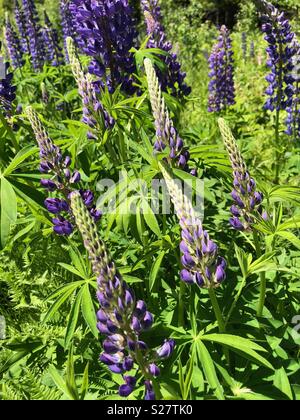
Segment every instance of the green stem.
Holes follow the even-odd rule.
[[[226,331],[225,323],[219,306],[215,292],[214,288],[209,288],[208,290],[213,309],[216,317],[220,333],[225,333]]]
[[[257,316],[260,317],[262,316],[266,298],[266,293],[267,287],[266,276],[265,272],[261,272],[260,275],[260,295],[258,303],[257,312]],[[261,257],[262,253],[261,248],[259,241],[259,237],[256,230],[254,228],[253,233],[254,244],[256,250],[256,254],[258,258]]]
[[[246,284],[247,278],[248,277],[243,277],[240,287],[237,294],[236,295],[232,304],[229,311],[225,321],[225,325],[226,327],[228,323],[232,313],[234,310],[239,299]]]
[[[185,285],[183,281],[180,282],[179,301],[179,306],[178,311],[179,309],[178,319],[178,323],[180,327],[184,327],[185,326],[184,311],[184,301]]]
[[[158,382],[147,370],[144,365],[143,357],[140,350],[137,350],[135,353],[136,359],[143,375],[145,378],[151,382],[155,393],[155,396],[157,400],[161,400],[163,399],[162,396],[160,389],[159,383]]]
[[[2,113],[0,111],[0,119],[3,126],[7,132],[16,151],[17,153],[20,149],[20,148],[16,138],[14,134],[12,129],[7,122],[6,119]]]
[[[214,288],[209,288],[208,290],[213,309],[217,320],[219,331],[221,333],[225,333],[226,331],[226,327],[223,316],[221,312],[220,307],[218,303]],[[223,346],[223,351],[230,370],[230,364],[231,366],[230,360],[230,356],[229,351],[227,347]]]

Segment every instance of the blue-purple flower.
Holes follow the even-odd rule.
[[[299,141],[300,137],[300,45],[296,37],[293,42],[293,47],[296,51],[295,55],[293,59],[293,65],[292,76],[294,80],[294,94],[292,99],[292,103],[287,107],[287,113],[286,124],[287,126],[286,133],[294,139]]]
[[[184,146],[183,141],[178,134],[169,115],[169,113],[166,107],[159,81],[154,68],[150,60],[146,58],[144,63],[146,72],[152,110],[155,122],[156,132],[156,141],[154,145],[155,152],[163,152],[168,146],[169,150],[169,154],[167,159],[170,164],[174,163],[177,166],[186,171],[190,171],[188,164],[190,157],[189,151]],[[191,175],[196,175],[196,170],[190,170]]]
[[[5,36],[7,48],[12,66],[14,69],[22,67],[24,63],[23,59],[23,55],[19,38],[12,25],[7,14],[6,18],[5,31]]]
[[[67,43],[66,42],[68,37],[71,37],[77,46],[77,36],[73,21],[72,16],[70,9],[70,2],[65,0],[60,0],[60,11],[61,25],[64,45],[66,60],[68,64],[69,62],[67,47]]]
[[[232,216],[229,221],[232,227],[237,230],[244,231],[250,231],[257,217],[268,218],[267,214],[262,209],[263,194],[257,190],[255,180],[250,175],[245,162],[242,157],[231,131],[224,119],[220,118],[219,121],[219,126],[225,146],[228,152],[232,167],[234,180],[233,183],[234,188],[231,194],[234,203],[231,207]]]
[[[184,195],[182,189],[178,184],[171,176],[164,166],[160,165],[173,204],[178,218],[181,229],[181,240],[180,248],[182,255],[181,260],[183,267],[181,274],[181,278],[185,283],[192,284],[196,284],[201,288],[217,288],[226,278],[226,262],[224,258],[219,255],[219,251],[217,245],[211,240],[207,231],[203,229],[202,223],[200,219],[197,215],[190,200]],[[167,355],[170,350],[170,344],[165,344],[160,351],[161,356]]]
[[[38,145],[39,145],[41,162],[40,163],[40,173],[50,176],[41,180],[41,185],[51,193],[56,192],[57,196],[45,199],[45,206],[50,213],[56,216],[52,218],[54,232],[60,235],[70,235],[73,231],[73,217],[70,208],[70,196],[71,192],[78,189],[78,185],[81,180],[80,172],[76,170],[71,171],[70,167],[72,162],[69,156],[64,157],[61,151],[52,141],[43,126],[36,112],[31,107],[27,107],[26,113],[34,131]],[[79,190],[87,210],[93,219],[97,222],[101,217],[101,212],[97,210],[94,204],[94,196],[92,192],[88,190]]]
[[[185,83],[186,73],[183,72],[176,53],[172,51],[173,47],[171,43],[167,39],[166,33],[162,23],[162,19],[161,10],[158,3],[158,0],[141,0],[141,4],[145,17],[147,29],[147,33],[149,37],[148,46],[150,48],[156,48],[164,51],[167,55],[160,55],[161,60],[165,63],[165,68],[163,71],[156,67],[156,69],[161,86],[164,91],[170,90],[171,94],[178,97],[190,95],[192,89]]]
[[[136,31],[132,10],[129,4],[128,0],[72,0],[70,6],[73,17],[74,26],[78,35],[78,44],[82,51],[84,53],[92,58],[89,68],[90,73],[96,76],[99,80],[98,87],[103,88],[107,87],[110,92],[114,91],[119,84],[125,92],[131,93],[135,90],[132,76],[135,70],[134,58],[130,50],[135,45]]]
[[[45,61],[51,62],[51,65],[56,66],[62,64],[62,58],[63,58],[61,50],[59,43],[59,37],[58,32],[53,26],[51,22],[47,13],[45,11],[44,16],[45,25],[42,31],[44,40],[45,50]]]
[[[29,41],[27,35],[26,25],[24,13],[22,8],[17,0],[15,2],[15,19],[19,34],[21,45],[22,52],[25,54],[29,53]]]
[[[208,111],[211,112],[219,112],[227,107],[235,104],[234,70],[234,65],[232,44],[228,29],[223,25],[220,30],[220,33],[217,44],[214,45],[212,52],[209,58],[209,66],[210,70],[209,77],[210,77],[209,88]]]
[[[29,41],[29,50],[32,62],[33,67],[35,71],[39,70],[43,67],[45,56],[44,42],[42,30],[37,10],[35,5],[34,0],[23,0],[23,9],[26,28],[26,35]]]
[[[271,69],[265,80],[270,84],[265,92],[268,97],[265,103],[264,108],[271,111],[278,110],[276,111],[285,110],[291,106],[294,94],[294,90],[293,86],[294,80],[293,76],[291,72],[293,68],[293,58],[296,52],[292,42],[295,36],[291,29],[290,23],[286,18],[283,12],[281,12],[270,3],[260,0],[260,4],[262,8],[262,30],[265,36],[268,46],[266,50],[269,58],[266,65]]]
[[[91,261],[94,273],[97,277],[98,288],[97,296],[100,306],[97,316],[98,320],[97,326],[100,333],[106,337],[103,343],[104,352],[100,355],[100,361],[107,365],[111,371],[122,375],[125,383],[120,386],[119,391],[120,396],[127,397],[133,392],[136,384],[136,378],[128,373],[137,367],[146,380],[146,399],[155,399],[155,394],[152,383],[159,374],[159,369],[156,365],[156,362],[171,355],[175,344],[173,340],[166,340],[160,348],[155,351],[149,349],[146,343],[140,339],[140,335],[143,331],[151,329],[153,322],[153,316],[148,310],[144,301],[136,299],[134,294],[123,279],[109,253],[105,243],[100,238],[98,230],[85,205],[79,192],[72,192],[71,197],[71,208],[78,228],[82,236]]]
[[[0,79],[0,112],[2,112],[5,116],[9,118],[11,115],[12,108],[12,104],[16,97],[16,87],[12,84],[13,74],[8,72],[9,66],[8,62],[5,65],[5,75],[4,79]]]

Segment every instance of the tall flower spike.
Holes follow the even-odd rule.
[[[76,31],[74,27],[74,24],[72,19],[72,15],[70,9],[70,1],[62,0],[60,0],[60,11],[61,25],[63,36],[64,48],[65,50],[66,62],[69,63],[69,59],[67,49],[67,37],[71,37],[74,41],[77,46],[77,40],[76,42],[77,36]]]
[[[70,169],[71,163],[71,159],[69,156],[63,157],[61,150],[53,143],[41,122],[38,116],[32,107],[27,107],[26,113],[31,124],[40,150],[40,159],[41,157],[40,169],[41,173],[51,175],[51,178],[42,179],[40,184],[50,192],[56,191],[56,198],[49,197],[45,201],[45,206],[49,212],[56,216],[52,219],[54,232],[60,235],[70,235],[73,231],[72,218],[72,214],[70,210],[70,193],[75,190],[76,186],[80,181],[80,173],[75,169],[72,174]],[[91,214],[95,221],[100,220],[101,214],[93,204],[94,198],[93,193],[88,190],[79,190],[82,196],[87,209],[86,211]]]
[[[147,345],[139,337],[142,331],[150,329],[153,322],[153,316],[147,309],[145,302],[136,300],[132,290],[128,286],[118,271],[109,253],[105,244],[100,238],[97,227],[92,219],[83,202],[81,195],[75,191],[71,195],[71,208],[78,228],[83,238],[84,244],[88,252],[94,272],[97,277],[98,287],[97,295],[100,306],[97,316],[99,321],[97,325],[100,333],[106,336],[103,345],[104,352],[100,355],[100,360],[107,365],[112,372],[122,374],[125,382],[119,389],[119,395],[126,397],[133,392],[137,380],[133,377],[124,374],[137,366],[145,379],[152,385],[153,378],[159,374],[159,370],[155,364],[157,360],[168,357],[174,349],[174,340],[168,340],[156,351],[149,350]],[[154,392],[150,397],[155,398]],[[147,392],[146,397],[150,396]]]
[[[22,67],[24,63],[22,58],[23,56],[20,41],[10,21],[9,20],[7,13],[6,15],[6,22],[4,31],[5,35],[6,43],[10,59],[12,66],[14,69]]]
[[[2,112],[8,119],[11,115],[12,107],[12,104],[16,97],[16,87],[12,85],[13,73],[8,73],[9,66],[8,62],[5,65],[5,75],[4,79],[0,79],[0,112]]]
[[[293,41],[293,48],[297,51],[293,59],[293,69],[291,73],[294,81],[294,94],[292,99],[292,103],[288,106],[287,111],[288,115],[286,121],[287,128],[286,133],[291,136],[292,136],[295,141],[299,141],[300,137],[300,45],[296,37]]]
[[[136,33],[135,23],[132,10],[129,4],[128,0],[72,0],[70,4],[70,9],[73,16],[74,25],[78,34],[78,44],[83,53],[93,58],[89,68],[90,73],[96,76],[99,81],[97,85],[100,88],[107,87],[112,94],[119,84],[125,92],[132,93],[135,89],[133,82],[132,76],[135,71],[134,55],[130,52],[135,43]]]
[[[158,74],[159,80],[163,90],[170,89],[172,95],[179,97],[189,95],[192,89],[185,84],[186,73],[182,72],[181,67],[176,54],[172,50],[173,48],[171,43],[167,39],[164,28],[162,24],[162,19],[161,10],[158,4],[158,0],[141,0],[141,5],[145,16],[145,20],[147,28],[147,32],[149,37],[148,46],[150,48],[157,48],[165,51],[168,55],[161,55],[160,58],[165,63],[165,67],[164,71],[156,70]]]
[[[55,67],[62,64],[62,58],[63,58],[61,50],[59,43],[59,38],[57,30],[53,28],[52,24],[47,13],[44,13],[45,26],[43,29],[43,34],[45,45],[45,54],[46,60],[50,62]]]
[[[266,65],[270,68],[270,72],[266,78],[269,85],[265,92],[268,97],[265,103],[264,108],[271,111],[278,110],[276,111],[284,110],[292,105],[292,101],[294,93],[293,85],[294,81],[291,71],[293,67],[292,59],[296,51],[292,44],[294,37],[290,24],[285,15],[271,4],[263,0],[258,0],[262,10],[262,32],[265,33],[265,39],[268,43],[267,51],[269,58]]]
[[[16,0],[15,5],[15,19],[19,34],[20,38],[21,45],[22,51],[25,54],[29,53],[29,42],[26,31],[26,26],[24,14],[22,9],[20,6],[19,2]]]
[[[37,10],[35,5],[34,0],[23,0],[23,6],[24,14],[26,25],[26,34],[29,41],[29,50],[32,62],[32,65],[35,71],[39,70],[43,67],[45,54],[44,47],[44,42],[41,27]]]
[[[83,106],[83,122],[89,126],[91,130],[88,135],[90,139],[97,139],[97,132],[103,133],[107,129],[113,128],[115,121],[104,108],[97,96],[91,75],[84,72],[83,68],[77,54],[75,45],[72,38],[68,37],[66,41],[69,60],[74,77],[77,83],[82,100]]]
[[[220,30],[220,33],[217,44],[214,45],[212,52],[209,58],[209,63],[210,73],[208,109],[209,112],[219,112],[223,109],[235,104],[234,70],[234,62],[233,57],[232,44],[228,29],[223,25]]]
[[[226,268],[226,260],[218,255],[218,247],[209,237],[208,232],[203,229],[202,223],[196,213],[190,200],[183,194],[181,186],[173,179],[164,166],[160,164],[163,175],[182,230],[181,234],[182,240],[180,246],[182,254],[181,262],[184,268],[181,272],[181,279],[188,284],[196,284],[202,288],[216,288],[225,280],[226,276],[225,270]]]
[[[187,171],[189,170],[188,164],[189,158],[189,154],[188,150],[184,148],[183,141],[179,136],[173,124],[173,122],[166,107],[162,92],[154,67],[149,59],[145,59],[144,64],[147,77],[150,100],[156,128],[156,141],[154,147],[156,151],[160,152],[164,151],[167,146],[170,150],[168,159],[169,163],[174,162],[175,165]]]
[[[236,141],[224,119],[220,118],[218,121],[222,137],[230,159],[233,171],[234,180],[233,184],[234,188],[231,195],[234,201],[234,204],[231,208],[232,218],[230,218],[230,223],[234,229],[238,230],[249,231],[256,218],[260,216],[266,219],[267,215],[263,212],[261,204],[263,200],[263,193],[256,191],[256,184],[254,180],[250,175],[245,163],[238,148]]]

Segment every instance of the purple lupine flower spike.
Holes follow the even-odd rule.
[[[89,131],[88,136],[89,140],[97,139],[97,135],[102,135],[105,130],[112,129],[115,124],[115,120],[111,117],[98,98],[92,79],[91,74],[86,74],[78,57],[74,42],[72,38],[68,37],[66,41],[68,56],[72,71],[78,85],[79,93],[82,97],[83,111],[83,116],[82,121],[89,126],[91,130]]]
[[[69,60],[66,41],[68,37],[71,37],[76,45],[77,45],[77,36],[73,21],[72,16],[70,9],[70,2],[65,0],[60,0],[60,9],[61,25],[62,29],[64,46],[66,59],[66,62],[69,63]]]
[[[71,209],[89,255],[94,273],[97,277],[98,288],[97,297],[100,304],[100,308],[97,314],[98,322],[97,326],[100,333],[106,336],[103,345],[104,352],[100,355],[100,360],[107,365],[112,372],[122,374],[125,383],[119,387],[120,396],[127,397],[134,391],[136,380],[134,376],[128,376],[126,372],[138,367],[149,383],[149,393],[151,388],[151,399],[155,399],[155,394],[152,388],[152,381],[160,374],[156,362],[171,355],[175,344],[173,340],[166,341],[163,346],[155,351],[150,350],[146,344],[140,340],[140,333],[152,327],[153,317],[147,310],[145,302],[140,300],[136,301],[134,293],[128,286],[118,271],[114,262],[109,254],[106,245],[99,236],[98,229],[90,215],[79,192],[72,192],[71,197]],[[148,399],[147,391],[144,398]]]
[[[37,10],[35,5],[34,0],[23,0],[23,4],[24,16],[26,24],[26,34],[29,41],[29,50],[34,70],[37,71],[43,67],[45,54],[44,47],[44,43],[42,31]]]
[[[13,73],[8,73],[9,66],[8,62],[5,65],[5,75],[4,79],[0,79],[0,112],[2,112],[7,118],[11,118],[12,104],[16,97],[16,87],[12,85]]]
[[[10,59],[12,66],[14,69],[22,67],[24,63],[22,51],[20,41],[10,21],[9,20],[8,15],[6,15],[5,34],[6,43],[9,54]]]
[[[235,204],[231,207],[232,218],[230,218],[230,224],[234,229],[244,231],[251,231],[252,226],[255,222],[255,219],[259,216],[264,218],[267,217],[262,208],[263,194],[257,191],[255,181],[250,175],[246,165],[243,159],[230,129],[224,120],[220,118],[219,121],[219,125],[224,143],[229,155],[233,171],[234,180],[233,184],[234,188],[231,194]]]
[[[294,79],[291,71],[293,68],[293,57],[297,51],[292,44],[295,34],[292,32],[290,24],[285,15],[270,3],[263,0],[258,0],[262,10],[262,30],[265,35],[265,39],[268,43],[267,52],[269,58],[266,65],[270,68],[270,72],[266,78],[269,85],[265,93],[268,97],[265,103],[264,108],[271,111],[278,110],[276,111],[285,110],[291,106],[294,93],[293,85]]]
[[[173,122],[166,107],[159,82],[154,67],[149,59],[145,59],[144,63],[147,76],[149,92],[153,115],[155,120],[156,134],[156,141],[154,145],[155,152],[162,152],[169,146],[169,155],[168,159],[169,163],[175,163],[176,166],[186,171],[189,171],[189,166],[188,164],[190,157],[189,151],[185,148],[182,140],[179,136],[173,124]],[[191,174],[196,175],[196,171],[191,172]]]
[[[27,35],[25,17],[22,9],[20,6],[19,2],[16,0],[15,5],[15,19],[19,34],[20,38],[21,45],[22,51],[25,54],[29,53],[29,41]]]
[[[182,241],[180,245],[182,256],[181,261],[184,268],[181,272],[181,278],[185,283],[192,284],[196,284],[201,288],[216,288],[225,280],[226,276],[225,270],[226,268],[226,261],[219,254],[217,245],[211,240],[207,232],[203,228],[201,220],[197,215],[190,200],[184,195],[182,189],[171,176],[164,166],[160,164],[161,169],[173,204],[180,224]],[[165,342],[159,352],[162,357],[167,356],[172,347],[172,342]]]
[[[129,4],[128,0],[100,0],[96,1],[92,0],[72,0],[70,4],[70,9],[73,16],[74,26],[78,35],[78,44],[83,53],[93,58],[89,67],[89,72],[98,78],[98,89],[107,87],[112,94],[118,85],[121,85],[122,89],[130,94],[135,91],[132,76],[135,71],[134,57],[130,50],[135,44],[135,39],[137,34],[132,10]]]
[[[293,68],[291,74],[294,80],[294,94],[292,99],[292,103],[287,107],[287,113],[286,124],[287,128],[285,133],[293,137],[294,140],[299,140],[300,136],[300,45],[297,39],[295,38],[292,45],[296,52],[293,58]]]
[[[220,30],[220,34],[218,39],[218,43],[214,46],[211,54],[209,58],[209,63],[210,73],[208,109],[209,112],[219,112],[223,109],[235,104],[234,70],[234,62],[233,57],[232,44],[228,29],[223,25]]]
[[[162,24],[162,19],[161,10],[158,4],[158,0],[141,0],[141,4],[145,17],[147,32],[149,36],[148,47],[161,49],[168,54],[160,56],[167,68],[163,71],[156,69],[161,86],[164,91],[170,88],[171,94],[178,97],[187,96],[191,93],[191,89],[185,82],[186,74],[182,70],[176,54],[172,50],[173,48],[171,43],[167,39],[164,28]]]
[[[61,150],[53,143],[36,113],[31,107],[27,107],[26,113],[31,124],[36,137],[37,142],[39,146],[41,159],[40,168],[40,173],[51,175],[51,179],[41,179],[41,185],[50,192],[55,192],[59,197],[45,199],[45,206],[50,213],[56,216],[52,219],[54,232],[60,235],[70,235],[73,231],[73,225],[72,214],[70,210],[70,195],[75,189],[81,179],[80,174],[76,169],[72,174],[70,169],[71,159],[69,156],[63,157]],[[82,196],[87,210],[93,219],[98,222],[102,214],[97,210],[94,204],[94,197],[91,191],[85,190],[79,190]]]
[[[45,45],[45,55],[46,61],[50,62],[52,66],[57,66],[62,64],[62,58],[63,58],[61,50],[59,43],[59,37],[56,29],[54,29],[52,24],[47,13],[45,11],[44,14],[45,26],[43,29],[43,34]]]

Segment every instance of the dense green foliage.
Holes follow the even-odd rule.
[[[215,291],[227,328],[219,328],[208,291],[184,284],[180,279],[180,230],[176,216],[153,215],[138,188],[116,202],[121,207],[135,195],[137,214],[105,214],[99,225],[99,230],[125,279],[140,299],[144,299],[155,318],[154,327],[142,337],[155,348],[168,336],[176,340],[175,352],[163,364],[159,382],[164,399],[247,399],[300,399],[299,336],[297,329],[300,312],[300,209],[300,139],[293,141],[284,132],[284,113],[281,117],[280,144],[274,144],[274,116],[263,110],[266,68],[265,42],[257,24],[257,14],[251,3],[239,1],[162,0],[162,5],[167,31],[175,45],[193,92],[183,103],[165,94],[166,102],[180,135],[189,146],[199,176],[204,182],[205,215],[203,223],[228,263],[227,280]],[[113,374],[98,359],[102,346],[96,327],[96,281],[80,235],[76,231],[70,238],[53,235],[51,219],[43,204],[47,193],[40,187],[39,154],[34,136],[26,114],[12,116],[17,130],[0,123],[0,169],[1,191],[0,315],[6,319],[6,338],[0,341],[0,400],[49,399],[119,399],[118,387],[122,382],[120,375]],[[154,178],[161,176],[157,158],[152,154],[155,132],[148,98],[147,81],[141,64],[146,54],[144,46],[135,52],[141,95],[127,97],[118,90],[110,96],[106,91],[102,99],[117,125],[96,141],[87,140],[87,126],[81,122],[81,101],[70,66],[44,67],[43,72],[33,73],[29,62],[14,72],[14,83],[17,87],[17,101],[24,110],[31,105],[37,110],[53,141],[69,154],[80,170],[83,184],[96,192],[98,180],[111,179],[118,183],[120,170],[126,180],[143,179],[149,186]],[[264,196],[264,205],[270,216],[268,220],[257,222],[258,236],[233,230],[229,225],[232,182],[232,172],[219,129],[216,115],[207,113],[208,77],[207,59],[217,35],[214,23],[224,20],[233,8],[237,12],[231,24],[235,64],[236,104],[221,114],[231,128],[251,172]],[[243,30],[248,34],[248,49],[254,40],[255,58],[243,57],[240,43]],[[266,299],[262,314],[256,315],[263,277],[267,279]],[[295,0],[275,2],[294,15],[299,8]],[[276,147],[280,157],[279,180],[274,181]],[[144,386],[141,381],[130,398],[142,399]],[[42,101],[42,83],[48,91],[49,103]],[[55,1],[50,1],[52,16],[58,19]],[[175,170],[173,174],[180,178],[190,178],[183,171]],[[102,205],[111,197],[98,192]],[[87,64],[87,57],[81,57],[82,63]]]

